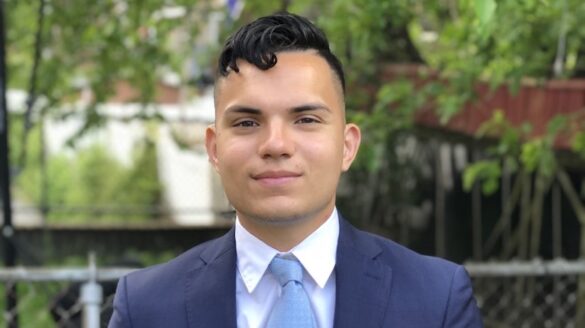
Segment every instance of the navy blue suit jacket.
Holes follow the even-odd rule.
[[[391,241],[356,229],[340,218],[340,230],[335,271],[336,275],[336,297],[334,327],[396,327],[400,328],[419,327],[482,327],[481,318],[473,296],[469,278],[463,267],[438,258],[423,256]],[[204,327],[236,327],[236,305],[235,296],[236,252],[233,228],[229,233],[219,238],[197,246],[167,263],[137,271],[119,280],[114,305],[114,312],[108,327],[142,328],[157,327],[187,328]]]

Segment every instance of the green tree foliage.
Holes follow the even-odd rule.
[[[523,80],[530,79],[543,82],[552,78],[582,77],[584,72],[582,66],[585,59],[585,36],[579,23],[585,16],[585,4],[581,1],[570,0],[554,1],[508,1],[476,0],[476,1],[458,1],[458,15],[440,25],[438,42],[428,49],[428,62],[439,69],[455,86],[453,90],[459,93],[471,95],[473,81],[487,81],[494,87],[505,84],[514,90],[518,89]],[[527,172],[553,176],[558,164],[554,152],[555,138],[563,131],[572,133],[572,150],[584,159],[579,140],[583,139],[584,121],[578,113],[567,116],[557,116],[550,121],[545,135],[533,137],[526,126],[519,131],[504,120],[502,114],[496,113],[491,121],[486,122],[482,130],[478,131],[478,136],[483,136],[487,130],[492,130],[490,135],[499,137],[498,144],[491,152],[495,161],[505,158],[507,162],[514,162],[513,169],[520,168]],[[479,177],[486,174],[473,174],[487,169],[485,160],[469,167],[467,174],[470,183],[472,176]],[[447,110],[442,113],[448,118],[455,112]],[[494,191],[494,188],[484,188],[484,191]],[[492,184],[491,179],[486,179],[487,183]]]
[[[36,111],[42,114],[50,110],[57,115],[64,115],[64,105],[72,103],[77,99],[82,88],[88,88],[93,92],[92,103],[84,112],[86,124],[81,133],[104,122],[96,110],[96,104],[102,103],[113,95],[115,82],[126,81],[139,91],[136,102],[149,103],[156,97],[155,86],[164,72],[180,73],[185,81],[189,79],[182,67],[192,52],[193,40],[204,17],[210,10],[207,1],[196,2],[183,0],[116,1],[112,0],[91,3],[60,0],[50,1],[7,1],[6,6],[6,18],[9,87],[29,90],[29,106],[37,104]],[[178,14],[167,9],[180,8]],[[46,101],[35,102],[40,95]]]
[[[119,162],[102,146],[97,144],[81,150],[73,157],[65,155],[58,155],[48,158],[45,172],[40,164],[40,160],[31,159],[24,171],[20,173],[16,182],[22,197],[29,200],[40,208],[46,210],[48,222],[84,223],[93,223],[119,221],[129,222],[154,217],[153,208],[158,210],[157,206],[160,202],[162,187],[158,179],[155,143],[148,141],[136,148],[133,164],[128,168]]]

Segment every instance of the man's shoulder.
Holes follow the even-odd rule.
[[[386,293],[389,304],[386,325],[391,326],[424,326],[430,322],[437,322],[442,327],[482,327],[481,319],[473,295],[471,281],[463,266],[451,262],[440,258],[420,254],[389,239],[356,229],[348,225],[345,231],[345,239],[342,246],[345,252],[361,260],[349,262],[354,265],[358,263],[369,265],[377,277],[386,277],[388,289],[383,289]],[[371,295],[375,295],[382,285],[377,283],[375,290]],[[346,265],[345,270],[356,270]]]
[[[355,239],[359,240],[360,247],[369,249],[371,254],[375,254],[375,259],[386,265],[390,266],[395,273],[405,273],[414,271],[424,273],[443,274],[450,277],[455,271],[461,268],[460,265],[438,257],[421,254],[388,238],[368,232],[352,227]]]
[[[137,270],[129,274],[126,279],[138,285],[145,285],[151,283],[159,285],[163,282],[167,281],[171,283],[178,281],[181,277],[187,273],[202,267],[214,259],[225,255],[235,247],[230,246],[233,238],[230,238],[230,231],[228,233],[220,237],[202,243],[195,246],[172,259],[167,262],[151,266]]]
[[[190,301],[197,302],[193,292],[201,290],[201,286],[205,286],[210,279],[214,279],[223,272],[223,277],[230,276],[225,274],[231,263],[235,261],[235,251],[233,245],[233,233],[230,232],[222,237],[197,245],[166,263],[156,265],[135,271],[121,278],[119,282],[114,303],[114,318],[120,327],[125,326],[123,322],[133,321],[134,327],[186,327],[185,305]],[[214,267],[209,271],[205,270],[210,267]],[[230,281],[224,280],[227,286]]]

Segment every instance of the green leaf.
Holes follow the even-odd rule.
[[[571,149],[584,159],[585,159],[585,132],[578,132],[573,138],[571,144]]]
[[[485,160],[483,161],[479,161],[472,164],[465,168],[463,176],[463,187],[465,191],[470,191],[476,182],[481,182],[482,192],[487,195],[493,194],[499,187],[499,180],[501,176],[501,166],[499,162],[492,160]]]
[[[475,0],[474,5],[475,12],[481,24],[484,25],[488,24],[492,19],[494,15],[497,5],[495,0]]]
[[[520,157],[522,165],[525,167],[528,172],[533,172],[537,168],[540,158],[542,154],[542,139],[538,139],[526,143],[522,145],[521,153]]]

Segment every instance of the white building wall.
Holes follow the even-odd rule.
[[[213,200],[212,170],[205,153],[193,151],[187,151],[180,149],[172,138],[170,126],[166,125],[159,128],[158,149],[158,163],[160,179],[165,187],[165,198],[174,220],[180,224],[212,224],[216,221],[213,211]]]
[[[82,149],[98,142],[110,150],[112,155],[122,163],[128,165],[132,164],[134,147],[148,134],[157,141],[159,178],[163,186],[163,199],[173,221],[182,225],[211,225],[217,223],[225,223],[225,219],[218,218],[217,212],[223,212],[231,210],[215,172],[208,161],[204,146],[204,138],[205,128],[214,120],[213,92],[209,93],[186,105],[160,105],[147,110],[159,112],[167,122],[160,122],[147,128],[145,122],[138,120],[126,120],[142,109],[136,104],[108,104],[99,107],[100,114],[110,118],[104,126],[88,133],[76,141],[76,148],[67,147],[67,142],[82,126],[84,118],[80,115],[72,115],[65,119],[45,118],[45,143],[48,154],[64,153],[74,156],[76,149]],[[188,142],[188,149],[181,149],[175,141],[173,134],[177,135]]]

